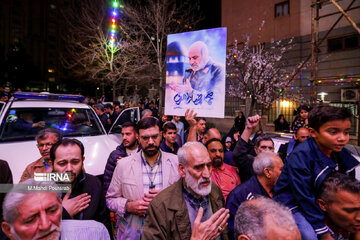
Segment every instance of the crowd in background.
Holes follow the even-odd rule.
[[[93,107],[104,127],[109,129],[119,114],[131,106],[138,106],[141,112],[141,120],[135,124],[125,113],[122,125],[122,143],[109,155],[102,180],[87,173],[83,166],[85,148],[79,140],[62,137],[60,130],[48,128],[39,131],[36,137],[37,145],[41,158],[24,167],[21,182],[30,184],[35,172],[71,172],[71,191],[58,197],[47,194],[43,196],[9,193],[4,199],[2,231],[12,239],[26,239],[22,236],[32,237],[68,235],[77,239],[257,239],[312,239],[360,239],[360,183],[355,178],[355,169],[360,164],[344,146],[348,143],[352,114],[348,109],[324,106],[315,107],[301,106],[296,110],[297,117],[290,126],[282,114],[275,122],[276,131],[292,130],[293,138],[276,152],[273,139],[257,129],[262,116],[256,115],[246,117],[242,111],[234,120],[234,125],[227,134],[222,135],[217,128],[208,126],[206,118],[200,117],[189,108],[183,117],[159,115],[158,99],[140,99],[137,103],[132,97],[122,104],[118,102],[109,103],[102,99],[87,98],[83,101]],[[1,161],[1,182],[11,182],[11,171],[5,161]],[[41,228],[29,228],[37,223]]]

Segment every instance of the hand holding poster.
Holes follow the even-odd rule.
[[[166,85],[165,100],[165,115],[183,115],[188,108],[194,109],[198,114],[198,116],[224,118],[225,92],[225,72],[226,50],[226,28],[217,28],[213,29],[205,30],[168,35]]]

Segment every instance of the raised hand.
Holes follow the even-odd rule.
[[[253,129],[259,124],[261,117],[262,116],[257,115],[253,115],[255,116],[248,117],[246,123],[246,128],[254,130]]]
[[[194,110],[187,109],[185,113],[185,118],[188,123],[189,123],[190,127],[195,127],[197,123],[196,119],[195,119],[197,115],[198,114],[194,112]]]
[[[194,223],[191,238],[191,240],[211,240],[217,238],[224,230],[227,226],[227,221],[230,215],[229,214],[229,210],[224,208],[219,209],[217,212],[212,215],[209,219],[204,222],[200,222],[203,215],[203,209],[201,206],[194,221]]]

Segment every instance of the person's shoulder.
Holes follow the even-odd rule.
[[[160,152],[162,152],[162,156],[163,160],[170,160],[172,162],[176,162],[176,163],[178,162],[178,158],[176,154],[175,156],[175,154],[162,151]]]
[[[0,164],[1,168],[3,167],[6,168],[4,167],[9,168],[8,162],[4,160],[1,160],[0,158]]]
[[[297,145],[290,154],[289,156],[290,158],[290,155],[295,156],[299,156],[303,157],[306,156],[310,156],[312,154],[311,149],[313,148],[312,143],[309,139],[308,139],[303,142]],[[317,147],[316,143],[315,144]]]
[[[134,153],[121,159],[122,160],[117,161],[115,171],[126,170],[126,171],[128,170],[130,165],[134,162],[141,159],[140,152],[135,152],[137,153]]]
[[[119,145],[117,148],[110,153],[110,157],[116,158],[119,157],[126,157],[127,155],[125,148],[122,147],[122,145]]]
[[[101,186],[101,182],[99,178],[93,175],[86,173],[84,173],[85,177],[86,177],[85,180],[87,183],[88,185],[90,182],[92,187],[96,187]]]
[[[212,186],[211,184],[211,190],[210,195],[211,195],[217,198],[222,197],[223,197],[223,195],[221,189],[217,186],[215,182],[211,182]]]
[[[42,158],[40,158],[32,162],[27,165],[26,169],[28,169],[28,170],[36,166],[43,166],[43,163]]]
[[[232,172],[236,173],[238,171],[236,170],[237,168],[228,164],[224,163],[224,166],[226,170]]]
[[[156,196],[151,202],[150,204],[154,207],[157,208],[161,205],[167,205],[173,201],[172,198],[176,192],[180,191],[180,186],[179,186],[181,179],[177,181],[173,183],[173,184],[166,188],[161,191]]]

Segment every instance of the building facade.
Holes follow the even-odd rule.
[[[288,69],[293,69],[310,56],[309,60],[305,67],[301,69],[292,82],[287,91],[301,94],[304,101],[309,100],[312,95],[316,101],[338,106],[346,106],[352,109],[354,114],[358,114],[358,103],[360,99],[360,35],[344,16],[335,24],[342,14],[330,1],[320,1],[317,9],[312,0],[222,0],[222,26],[228,28],[228,47],[236,40],[239,42],[244,41],[244,35],[250,35],[252,44],[260,43],[269,44],[275,41],[293,39],[293,48],[285,54]],[[337,3],[344,9],[350,9],[347,13],[356,24],[360,26],[360,1],[342,0]],[[269,121],[273,121],[279,113],[284,113],[292,120],[292,109],[287,108],[295,108],[300,102],[293,104],[283,104],[284,100],[275,104],[270,112]],[[318,48],[314,47],[315,57],[313,62],[311,58],[312,48],[312,32],[317,39],[321,43]],[[355,123],[352,130],[353,134],[357,132],[358,127]],[[259,28],[264,20],[264,25],[260,33]],[[312,62],[314,67],[313,76],[311,72],[311,66]],[[310,80],[314,80],[312,87]],[[328,33],[334,24],[333,29]],[[316,64],[316,54],[318,60]]]

